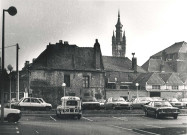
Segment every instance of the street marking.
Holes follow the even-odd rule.
[[[146,131],[138,129],[134,129],[134,131],[138,131],[150,134],[157,135],[161,135],[159,134],[158,134]]]
[[[122,127],[113,125],[110,125],[113,127],[126,130],[132,131],[132,129]]]
[[[159,128],[163,128],[165,127],[161,127],[152,125],[144,125],[147,126]]]
[[[49,117],[55,121],[57,120],[51,116]]]
[[[94,121],[85,117],[81,117],[84,119],[88,120],[89,121]]]
[[[113,117],[113,116],[111,117],[119,120],[127,121],[129,120],[125,117],[121,118],[117,117]]]

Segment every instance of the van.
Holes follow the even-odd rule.
[[[61,98],[61,105],[57,106],[56,112],[56,116],[59,117],[73,117],[73,118],[77,117],[79,120],[82,116],[82,114],[81,101],[79,97],[71,96],[65,96]]]

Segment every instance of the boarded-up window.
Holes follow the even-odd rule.
[[[106,86],[108,89],[116,89],[116,84],[114,83],[107,83]]]
[[[89,76],[83,76],[83,87],[85,88],[89,88]]]
[[[64,83],[66,83],[66,87],[70,87],[70,75],[66,74],[64,76]]]

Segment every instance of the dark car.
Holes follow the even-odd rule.
[[[98,102],[96,98],[90,97],[88,98],[86,98],[82,99],[82,109],[85,110],[99,110],[100,108],[100,102]]]
[[[156,118],[167,117],[169,116],[175,118],[173,119],[177,119],[178,115],[180,112],[180,111],[177,107],[173,107],[168,101],[150,101],[148,104],[144,105],[144,107],[145,115],[147,116],[151,115],[155,117]]]

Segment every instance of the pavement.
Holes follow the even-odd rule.
[[[144,111],[140,109],[128,110],[124,109],[120,110],[107,110],[101,109],[103,110],[83,110],[82,112],[83,116],[92,117],[96,116],[101,117],[120,116],[118,117],[123,116],[131,115],[135,116],[144,115]],[[25,116],[32,115],[30,116],[35,115],[56,115],[55,109],[54,109],[50,111],[22,111],[22,115],[24,116],[25,114]],[[178,115],[183,116],[187,116],[187,109],[180,109],[180,114]]]

